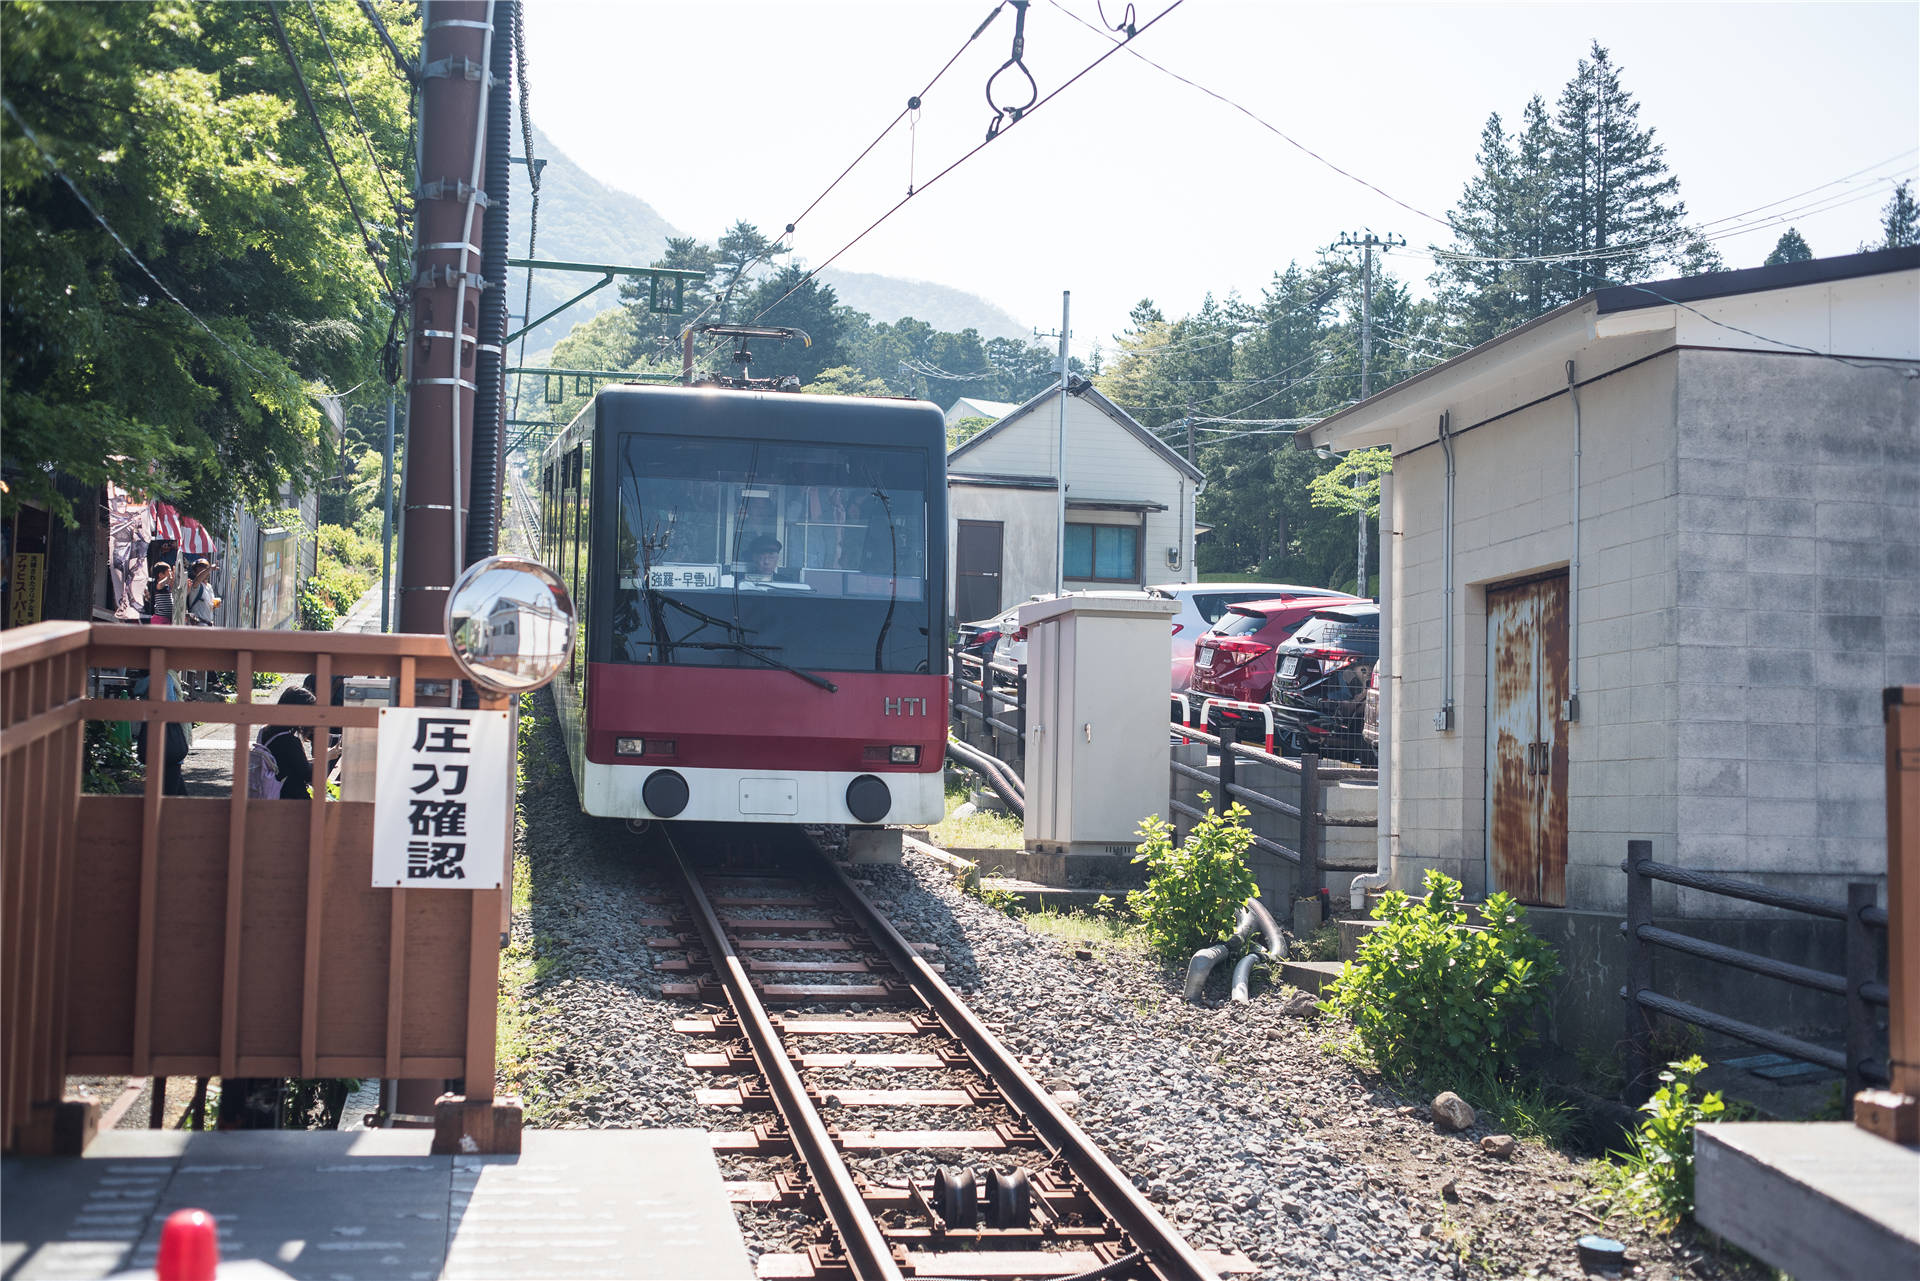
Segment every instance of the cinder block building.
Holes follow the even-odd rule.
[[[1655,858],[1845,901],[1845,882],[1885,876],[1882,687],[1920,680],[1920,249],[1908,248],[1601,290],[1551,312],[1322,422],[1295,439],[1303,448],[1389,445],[1395,458],[1382,509],[1385,576],[1382,796],[1391,885],[1414,890],[1429,867],[1459,878],[1475,897],[1503,888],[1526,902],[1573,972],[1569,990],[1615,1029],[1626,841],[1651,839]],[[1760,909],[1662,884],[1654,908],[1698,933],[1815,964],[1824,945]]]

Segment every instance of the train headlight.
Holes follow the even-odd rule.
[[[918,745],[892,745],[889,750],[889,761],[894,764],[913,765],[918,763],[920,758],[920,749]]]
[[[616,740],[616,752],[620,755],[643,756],[672,756],[676,754],[677,745],[676,740],[631,738],[623,737]]]

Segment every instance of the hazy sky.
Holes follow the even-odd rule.
[[[1187,0],[1135,41],[1133,49],[1228,97],[1414,211],[1336,173],[1240,113],[1120,51],[910,203],[836,261],[836,266],[951,284],[979,293],[1031,326],[1058,327],[1061,289],[1072,289],[1075,353],[1125,327],[1129,307],[1150,296],[1172,317],[1234,290],[1251,299],[1289,259],[1311,260],[1343,231],[1396,232],[1415,250],[1450,238],[1437,219],[1458,199],[1489,112],[1513,121],[1534,92],[1553,100],[1595,38],[1607,47],[1679,180],[1690,217],[1710,226],[1730,267],[1757,266],[1790,221],[1820,256],[1853,251],[1872,234],[1893,180],[1914,175],[1920,159],[1920,5],[1525,4],[1309,5]],[[774,235],[812,201],[968,38],[993,0],[598,2],[530,0],[526,19],[533,117],[558,146],[600,180],[643,197],[681,230],[710,240],[739,217]],[[797,228],[794,257],[817,266],[905,195],[911,171],[920,184],[983,139],[990,117],[983,85],[1009,54],[1015,15],[1010,5],[926,95],[916,130],[902,122]],[[1059,6],[1098,24],[1094,0],[1033,0],[1026,19],[1026,63],[1045,96],[1107,47]],[[1397,253],[1389,268],[1423,281],[1431,261]],[[1016,105],[1026,94],[1011,70],[995,88]],[[1161,13],[1168,0],[1141,0],[1137,21]]]

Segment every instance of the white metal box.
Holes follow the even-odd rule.
[[[1170,621],[1178,606],[1174,601],[1131,594],[1089,594],[1066,595],[1020,607],[1019,624],[1028,631],[1027,666],[1028,683],[1025,840],[1029,848],[1132,847],[1140,821],[1149,814],[1166,814],[1170,792],[1168,718],[1165,686],[1170,658]]]

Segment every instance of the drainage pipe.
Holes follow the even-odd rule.
[[[1350,886],[1350,908],[1363,910],[1368,889],[1383,889],[1390,881],[1394,746],[1395,666],[1394,625],[1394,560],[1398,549],[1392,471],[1381,475],[1380,508],[1381,547],[1379,562],[1381,585],[1379,600],[1379,655],[1375,671],[1378,688],[1378,740],[1376,746],[1376,871],[1355,876]]]
[[[489,205],[482,229],[481,274],[484,284],[480,300],[476,343],[474,408],[472,432],[470,494],[465,541],[467,564],[492,556],[497,548],[503,444],[502,419],[504,380],[503,348],[507,325],[508,200],[510,188],[512,28],[517,20],[518,0],[501,0],[494,6],[489,63],[492,79],[485,110],[485,189]]]
[[[1443,607],[1442,704],[1434,719],[1434,728],[1442,733],[1454,729],[1454,525],[1456,464],[1450,424],[1450,413],[1443,413],[1439,419],[1438,438],[1445,455],[1445,470],[1442,559],[1443,563]]]
[[[1573,414],[1573,430],[1571,514],[1572,532],[1569,571],[1568,639],[1569,645],[1568,676],[1568,697],[1562,710],[1563,718],[1571,722],[1579,720],[1579,697],[1581,546],[1581,500],[1582,420],[1574,360],[1566,361],[1567,382]]]
[[[968,745],[949,740],[947,744],[947,757],[982,776],[1007,807],[1025,819],[1025,802],[1023,792],[1016,787],[1009,773],[996,761]]]
[[[1196,952],[1190,961],[1183,998],[1191,1003],[1197,1000],[1213,968],[1230,954],[1235,945],[1246,940],[1257,927],[1268,941],[1265,949],[1257,947],[1241,960],[1234,971],[1235,1000],[1246,1001],[1245,976],[1254,960],[1263,954],[1276,962],[1284,957],[1285,949],[1281,933],[1270,913],[1258,899],[1249,899],[1241,910],[1234,934],[1228,940]]]
[[[1000,782],[1023,801],[1025,796],[1024,781],[1004,762],[971,745],[958,740],[949,740],[949,747],[957,745],[964,755],[954,757],[978,772],[995,776]]]

